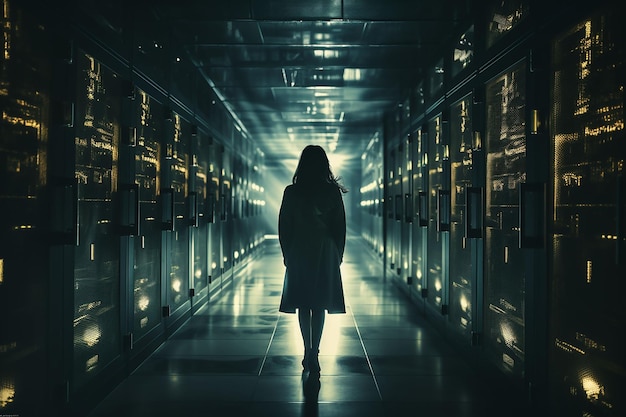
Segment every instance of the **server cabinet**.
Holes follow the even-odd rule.
[[[161,198],[163,221],[163,254],[162,261],[163,305],[168,327],[172,326],[189,310],[190,268],[189,261],[190,257],[189,206],[189,177],[191,125],[177,113],[166,108],[165,113],[165,122],[166,134],[164,140],[164,154]]]
[[[428,198],[426,178],[424,170],[426,165],[425,141],[427,140],[427,135],[421,127],[415,131],[411,146],[412,148],[412,166],[413,210],[416,215],[411,225],[412,229],[411,258],[412,286],[412,290],[418,297],[422,297],[426,295],[427,284],[426,277],[426,262],[428,230]]]
[[[234,177],[232,167],[232,150],[228,149],[224,149],[222,162],[220,182],[221,190],[220,200],[221,204],[220,210],[222,223],[221,228],[221,253],[222,257],[221,261],[222,279],[222,283],[232,278],[233,254],[233,235],[234,231],[233,226],[233,179]]]
[[[467,213],[468,197],[472,191],[473,161],[472,157],[473,143],[472,114],[473,99],[471,93],[450,106],[450,147],[451,201],[450,248],[449,262],[450,274],[450,323],[454,331],[462,335],[465,339],[470,340],[473,327],[473,304],[475,287],[474,282],[475,278],[474,273],[475,260],[471,248],[471,239],[468,235]]]
[[[382,160],[382,151],[380,147],[381,142],[377,134],[370,140],[364,152],[361,157],[362,162],[361,169],[362,180],[361,181],[362,186],[360,190],[361,196],[361,208],[362,212],[361,221],[361,234],[369,244],[374,252],[381,257],[383,253],[382,226],[383,219],[381,218],[382,210],[381,210],[383,199],[381,192],[384,174]]]
[[[192,126],[192,161],[190,179],[189,213],[191,229],[191,245],[190,252],[192,256],[191,264],[192,270],[191,294],[194,308],[203,301],[208,293],[209,262],[209,221],[210,185],[209,186],[211,164],[209,150],[211,146],[208,136],[202,131],[198,131],[197,126]]]
[[[207,220],[209,224],[209,233],[208,252],[209,254],[208,263],[209,285],[221,278],[221,259],[222,257],[221,252],[222,248],[221,239],[222,234],[220,205],[221,205],[221,174],[222,157],[223,153],[219,144],[211,137],[208,153],[210,162],[209,164],[208,183]]]
[[[150,333],[154,333],[151,339],[161,332],[160,326],[162,322],[161,317],[161,235],[162,229],[160,219],[161,207],[159,203],[161,198],[162,152],[161,142],[164,136],[163,105],[139,88],[135,87],[131,104],[131,130],[125,133],[129,136],[128,151],[132,153],[132,187],[125,192],[130,194],[128,200],[130,216],[127,220],[132,229],[127,232],[131,235],[132,257],[131,280],[132,284],[132,331],[134,343],[146,343],[141,340]]]
[[[74,240],[73,267],[69,268],[73,291],[73,329],[72,370],[70,382],[70,392],[75,394],[89,383],[113,362],[119,359],[122,352],[121,332],[120,279],[120,236],[118,230],[119,215],[117,210],[120,133],[121,81],[115,73],[84,51],[77,50],[74,58],[75,78],[75,92],[73,128],[74,144],[74,160],[66,162],[74,166],[75,183],[73,189]]]
[[[553,397],[557,408],[569,403],[571,414],[595,416],[617,416],[626,414],[626,405],[623,394],[626,390],[626,315],[622,302],[626,284],[625,220],[626,216],[624,166],[626,151],[624,130],[625,38],[623,19],[614,7],[593,14],[571,26],[554,40],[552,50],[553,69],[552,84],[553,103],[552,112],[552,169],[554,193],[552,244],[552,283],[550,336],[551,340]]]
[[[402,215],[402,204],[400,170],[398,163],[397,145],[389,152],[387,168],[387,185],[386,189],[387,211],[386,246],[385,250],[387,254],[387,265],[392,274],[391,276],[395,276],[399,273],[398,269],[400,253],[400,231]]]
[[[524,59],[486,83],[485,103],[486,107],[486,160],[484,286],[484,321],[485,343],[490,359],[503,370],[519,377],[524,376],[525,342],[525,269],[523,252],[519,245],[519,205],[521,184],[526,182],[526,75],[527,67]]]
[[[450,226],[450,209],[449,168],[449,145],[444,141],[443,128],[443,119],[441,113],[428,121],[428,146],[426,155],[427,163],[426,169],[428,174],[428,219],[427,268],[427,299],[429,304],[443,314],[447,314],[449,291],[447,264]]]
[[[233,160],[233,224],[232,249],[233,265],[239,263],[245,253],[245,240],[249,236],[246,236],[245,230],[249,230],[247,223],[247,219],[244,206],[246,193],[246,186],[244,182],[248,177],[248,164],[242,155],[245,155],[245,142],[239,144],[239,149],[234,153]]]
[[[383,154],[383,141],[376,135],[373,146],[373,156],[374,160],[373,165],[375,182],[373,196],[374,207],[371,214],[374,216],[373,222],[374,240],[373,238],[375,252],[382,258],[384,255],[384,247],[385,243],[384,234],[384,203],[385,195],[384,186],[385,170]]]
[[[48,331],[53,314],[58,312],[48,308],[47,292],[49,276],[47,268],[49,261],[47,231],[50,227],[48,190],[52,188],[48,163],[49,147],[49,117],[51,109],[51,85],[52,61],[49,30],[41,25],[27,10],[5,1],[0,21],[4,42],[0,65],[0,107],[3,113],[0,121],[0,251],[0,410],[2,414],[38,415],[45,412],[49,402],[49,383],[52,378],[48,372],[47,357],[50,345],[57,339],[49,340]]]
[[[407,285],[410,283],[411,271],[411,257],[412,253],[411,248],[412,239],[411,237],[412,231],[411,224],[413,220],[412,197],[412,188],[411,184],[412,178],[412,165],[411,152],[412,148],[411,135],[405,135],[402,141],[401,150],[401,168],[403,174],[401,178],[401,194],[402,214],[400,222],[400,232],[401,250],[399,270],[401,280]]]

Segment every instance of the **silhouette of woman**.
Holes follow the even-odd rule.
[[[340,269],[345,246],[346,234],[345,211],[341,193],[347,192],[332,173],[327,156],[322,147],[314,145],[304,147],[291,184],[285,188],[279,215],[279,239],[286,271],[279,312],[297,313],[305,349],[302,366],[311,373],[320,373],[318,354],[326,314],[345,313],[345,304]]]

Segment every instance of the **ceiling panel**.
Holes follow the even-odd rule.
[[[410,91],[415,89],[425,72],[423,66],[441,56],[441,51],[449,37],[465,29],[470,11],[469,0],[410,1],[400,0],[230,0],[226,1],[206,0],[177,1],[155,0],[151,5],[153,12],[171,31],[195,66],[212,85],[241,122],[243,131],[259,144],[269,162],[298,156],[304,144],[317,143],[344,153],[346,158],[356,161],[369,140],[374,134],[381,134],[382,114],[405,100]]]

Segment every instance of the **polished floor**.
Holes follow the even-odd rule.
[[[361,238],[350,238],[348,242],[342,270],[347,308],[347,314],[327,316],[320,352],[321,374],[319,379],[302,372],[301,364],[303,349],[296,316],[278,312],[284,270],[277,240],[266,240],[261,255],[237,272],[232,283],[184,325],[93,411],[90,416],[146,417],[171,416],[329,416],[399,416],[527,416],[522,403],[499,374],[459,353],[439,332],[430,325],[394,284],[383,280],[381,262],[373,256]]]

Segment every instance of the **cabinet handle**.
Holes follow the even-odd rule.
[[[139,203],[139,184],[128,184],[121,187],[121,200],[120,204],[121,216],[121,226],[123,235],[135,236],[139,236],[140,232],[139,228],[140,220],[140,216],[139,212],[140,208]]]
[[[450,226],[451,194],[450,190],[437,189],[437,231],[443,232],[444,231],[450,231]]]
[[[465,195],[465,217],[464,221],[465,225],[465,238],[483,238],[483,224],[484,208],[483,187],[467,187]]]
[[[189,212],[190,225],[194,227],[199,227],[199,217],[198,212],[199,210],[198,193],[194,191],[195,192],[190,192],[188,196]]]

